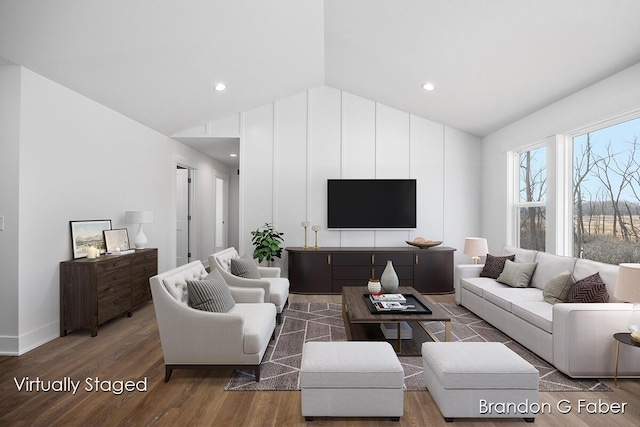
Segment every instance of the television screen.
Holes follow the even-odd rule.
[[[328,179],[328,222],[327,227],[331,229],[409,229],[416,228],[416,179]]]

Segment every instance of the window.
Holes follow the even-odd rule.
[[[518,194],[515,204],[516,232],[517,244],[521,248],[545,251],[546,219],[546,147],[540,147],[516,153],[518,168]]]
[[[614,264],[625,262],[640,262],[640,118],[627,121],[599,129],[573,137],[573,246],[574,256]]]

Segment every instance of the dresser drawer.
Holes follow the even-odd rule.
[[[115,256],[110,257],[108,258],[112,258],[101,262],[97,265],[97,272],[98,276],[120,269],[124,268],[129,266],[131,261],[130,257],[124,255]]]
[[[108,288],[113,288],[128,287],[131,279],[131,273],[129,267],[111,271],[106,271],[102,274],[97,276],[97,287],[99,292]]]
[[[131,310],[131,290],[128,288],[110,288],[98,293],[98,324],[102,324],[106,321],[123,313]]]
[[[139,264],[134,264],[132,268],[132,273],[134,280],[142,277],[144,278],[148,278],[157,274],[157,260],[152,260]]]

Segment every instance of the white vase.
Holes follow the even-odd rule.
[[[381,291],[381,285],[379,280],[375,279],[370,279],[368,283],[368,291],[372,294],[379,294]]]
[[[392,261],[389,260],[380,278],[380,281],[382,289],[385,293],[395,293],[397,289],[399,284],[399,280],[397,275],[393,267]]]

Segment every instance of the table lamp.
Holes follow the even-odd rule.
[[[488,247],[486,238],[474,237],[469,237],[465,239],[463,254],[471,256],[475,264],[477,264],[481,256],[485,256],[488,252]]]
[[[139,224],[139,228],[134,240],[135,247],[138,249],[142,249],[146,247],[147,241],[146,236],[143,231],[142,224],[154,223],[154,213],[151,211],[125,211],[125,222],[128,224]]]
[[[615,290],[614,297],[620,301],[629,302],[634,304],[628,326],[631,336],[634,341],[640,342],[640,303],[640,275],[640,263],[620,263],[619,267]]]

